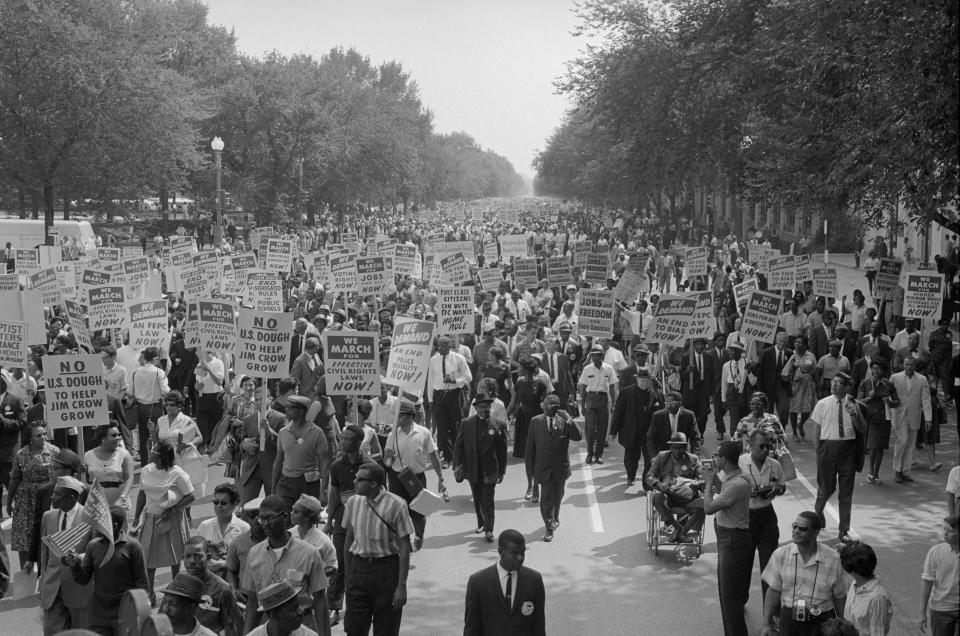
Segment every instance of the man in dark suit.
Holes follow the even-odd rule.
[[[680,373],[684,398],[683,405],[694,413],[700,438],[704,436],[707,418],[710,410],[710,401],[714,391],[713,380],[714,376],[713,359],[704,355],[706,344],[706,339],[698,338],[693,341],[693,351],[688,355],[684,355],[681,362]],[[723,434],[718,428],[718,436]]]
[[[841,354],[849,360],[855,360],[862,357],[859,345],[855,336],[852,331],[847,325],[841,323],[836,326],[835,333],[835,337],[843,343],[841,350]]]
[[[834,315],[832,311],[825,310],[822,316],[822,324],[810,327],[808,338],[810,351],[818,361],[829,352],[828,343],[835,338],[834,329]]]
[[[632,352],[632,360],[631,364],[619,372],[619,385],[621,389],[627,388],[635,385],[638,370],[642,368],[646,368],[650,352],[646,345],[641,343],[634,346]]]
[[[477,533],[483,531],[488,542],[493,542],[494,510],[494,497],[496,484],[502,482],[506,466],[507,439],[506,423],[495,421],[490,418],[490,406],[492,398],[480,393],[474,400],[476,414],[461,421],[456,439],[454,443],[452,464],[455,477],[458,482],[465,478],[470,485],[477,518]]]
[[[679,392],[671,391],[665,398],[666,408],[654,413],[652,423],[648,432],[648,451],[652,455],[669,449],[668,443],[673,433],[678,432],[684,433],[688,441],[690,453],[697,447],[698,431],[694,414],[690,411],[681,407],[682,396]]]
[[[295,362],[304,351],[307,335],[306,333],[308,325],[308,321],[304,318],[299,318],[295,321],[294,328],[294,332],[291,337],[290,349],[291,353],[290,358],[290,370],[292,370]]]
[[[775,337],[774,346],[768,347],[761,352],[758,363],[758,384],[757,389],[766,394],[769,411],[777,416],[782,424],[788,421],[789,413],[789,405],[792,389],[790,381],[784,379],[781,374],[784,367],[792,355],[792,350],[786,347],[787,337],[785,332],[778,332]]]
[[[893,363],[894,352],[891,346],[889,337],[883,334],[883,328],[880,322],[875,321],[871,323],[869,334],[858,339],[858,349],[856,358],[863,358],[863,346],[868,342],[877,345],[877,356],[884,359],[888,363]]]
[[[559,399],[555,394],[547,395],[543,403],[544,413],[533,418],[530,422],[525,450],[525,465],[527,475],[532,475],[540,488],[540,511],[546,527],[544,542],[552,541],[556,529],[559,525],[559,508],[563,498],[566,481],[570,475],[569,456],[569,440],[580,441],[583,437],[582,432],[565,411],[559,411]]]
[[[645,478],[649,469],[650,455],[647,445],[647,435],[651,424],[653,413],[660,409],[661,404],[658,393],[652,389],[649,369],[641,368],[636,372],[636,380],[633,385],[623,388],[618,395],[611,423],[611,434],[616,435],[624,450],[624,464],[627,474],[628,486],[634,485],[640,458],[642,457],[644,466],[641,480],[644,486],[644,493],[648,488]]]
[[[539,367],[549,376],[555,392],[560,399],[560,405],[565,406],[571,396],[575,394],[575,385],[570,370],[570,358],[560,352],[559,338],[553,337],[546,340],[546,351],[543,355]]]
[[[568,359],[570,372],[574,378],[578,378],[585,356],[584,347],[580,338],[573,335],[573,330],[571,324],[567,322],[563,322],[558,326],[559,338],[559,351]]]
[[[545,615],[544,610],[545,592],[542,576],[536,571],[523,566],[526,548],[524,536],[516,530],[509,529],[502,532],[498,539],[498,550],[500,558],[497,564],[479,571],[470,576],[466,589],[464,636],[545,636]]]
[[[723,397],[720,392],[720,388],[722,377],[722,365],[730,359],[729,352],[725,349],[726,339],[726,335],[718,332],[714,336],[713,342],[714,346],[710,347],[704,352],[704,356],[711,359],[714,372],[713,381],[713,392],[711,396],[715,425],[715,429],[719,431],[724,427],[723,419],[726,413]]]

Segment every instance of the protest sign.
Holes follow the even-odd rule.
[[[44,366],[46,393],[45,417],[48,429],[57,429],[78,426],[93,426],[102,424],[108,421],[107,399],[103,374],[103,364],[98,354],[84,354],[51,357]]]
[[[893,299],[893,294],[894,290],[900,283],[903,265],[902,261],[891,259],[880,259],[880,263],[878,272],[874,282],[874,297],[889,300]]]
[[[171,255],[186,254],[191,255],[195,246],[195,242],[192,237],[186,236],[171,236],[169,239],[169,247]],[[253,234],[254,230],[250,232]]]
[[[767,286],[768,290],[787,290],[792,291],[795,287],[795,260],[794,256],[786,255],[788,256],[775,256],[768,261]]]
[[[220,289],[222,275],[222,271],[219,258],[215,252],[211,250],[206,250],[192,256],[192,265],[202,269],[208,281],[205,286],[207,294]]]
[[[903,314],[904,318],[927,319],[940,317],[942,310],[943,293],[942,292],[943,276],[938,274],[931,275],[909,274],[907,278],[904,296],[904,305]]]
[[[708,249],[705,245],[698,247],[690,247],[686,248],[684,262],[687,277],[702,276],[707,276],[707,255]]]
[[[580,298],[578,335],[606,338],[612,337],[613,333],[614,307],[614,291],[605,289],[584,289],[579,292]]]
[[[123,327],[126,316],[125,297],[123,285],[110,284],[100,286],[96,286],[88,288],[88,305],[89,327],[91,331]]]
[[[120,248],[98,247],[96,251],[96,256],[98,260],[104,263],[111,262],[120,262],[122,258],[122,252]]]
[[[385,263],[387,259],[383,256],[357,257],[356,260],[358,293],[362,297],[381,294],[393,280],[392,271],[387,270]]]
[[[208,296],[212,290],[210,286],[210,280],[204,267],[191,265],[181,268],[177,268],[176,272],[179,280],[178,285],[185,298],[194,300]]]
[[[681,345],[686,341],[697,305],[697,298],[664,295],[659,300],[647,340],[664,345]]]
[[[358,289],[356,260],[357,256],[353,253],[343,254],[344,255],[333,256],[329,258],[329,268],[331,288],[331,292],[335,294],[352,292]]]
[[[592,252],[592,244],[586,241],[583,241],[574,243],[574,267],[581,270],[586,267],[589,256]]]
[[[199,348],[201,340],[199,334],[198,317],[197,315],[198,309],[196,302],[187,302],[185,319],[183,331],[185,346],[188,348]]]
[[[743,316],[740,334],[742,339],[748,341],[773,343],[776,332],[782,307],[782,296],[778,294],[759,291],[753,291],[748,299],[746,309]]]
[[[29,275],[31,289],[41,292],[41,303],[47,307],[54,307],[60,304],[60,290],[55,269],[52,267],[38,271]]]
[[[470,267],[464,254],[458,252],[441,257],[439,262],[445,278],[450,284],[457,285],[472,280],[470,272]]]
[[[433,247],[433,253],[438,256],[442,256],[452,254],[462,254],[465,259],[471,263],[476,263],[475,245],[470,239],[466,241],[445,241]]]
[[[469,333],[473,331],[473,324],[475,292],[473,286],[459,287],[438,287],[437,292],[437,322],[439,335]]]
[[[432,346],[435,324],[431,322],[402,317],[398,317],[395,322],[391,344],[391,351],[385,376],[388,384],[399,387],[403,391],[413,395],[420,395],[424,389]]]
[[[0,274],[0,291],[19,291],[20,287],[19,278],[18,274]]]
[[[498,246],[498,242],[496,238],[484,238],[482,244],[482,252],[484,256],[484,262],[488,265],[498,262],[499,258]]]
[[[235,351],[238,338],[238,328],[235,313],[235,304],[228,301],[199,300],[197,304],[197,327],[200,340],[198,350],[204,352],[224,353],[232,355]]]
[[[136,258],[144,256],[144,251],[142,246],[138,245],[129,245],[125,246],[121,246],[121,258],[124,259],[132,258]]]
[[[266,254],[263,263],[263,270],[281,273],[289,273],[293,257],[293,240],[277,238],[267,238]]]
[[[79,346],[86,349],[87,352],[93,352],[92,344],[83,306],[79,303],[73,300],[64,298],[62,304],[66,319],[70,327],[71,331]]]
[[[538,288],[538,280],[537,259],[534,257],[525,258],[513,258],[514,287],[522,291],[531,288]]]
[[[24,367],[27,353],[27,345],[26,340],[27,328],[25,323],[21,321],[0,320],[0,366],[7,369]]]
[[[374,333],[350,331],[352,332],[326,332],[321,335],[325,362],[326,391],[328,395],[378,395],[380,391],[379,352],[379,337]]]
[[[693,339],[701,338],[708,339],[712,339],[714,334],[717,330],[717,323],[713,313],[713,293],[709,291],[695,292],[686,295],[696,299],[697,303],[688,332],[688,338]]]
[[[515,209],[506,209],[498,211],[498,215],[501,222],[506,225],[519,225],[519,212]]]
[[[137,257],[123,260],[123,274],[127,292],[127,298],[143,298],[142,294],[144,285],[149,280],[151,273],[151,269],[150,262],[148,257]]]
[[[503,261],[507,261],[512,257],[522,258],[527,256],[527,238],[525,234],[520,234],[516,235],[502,235],[499,237],[500,253],[500,257]]]
[[[283,379],[289,375],[291,351],[290,347],[291,327],[295,315],[288,313],[259,311],[242,307],[239,311],[239,331],[240,343],[236,354],[235,367],[235,374],[268,379]]]
[[[806,254],[794,256],[795,272],[795,280],[797,284],[802,284],[808,281],[813,281],[813,276],[810,261],[810,256]]]
[[[838,298],[837,285],[837,272],[833,269],[821,269],[812,269],[812,290],[814,295],[834,298]]]
[[[252,308],[259,311],[274,312],[283,312],[282,281],[277,273],[260,270],[248,270],[246,274],[246,303]]]
[[[357,232],[343,232],[341,235],[341,243],[346,248],[349,253],[355,254],[359,254],[359,241]]]
[[[140,300],[128,302],[129,326],[129,346],[135,349],[143,349],[149,347],[166,348],[169,337],[168,326],[168,309],[166,300],[160,299],[158,300]]]
[[[584,277],[584,281],[593,284],[605,284],[607,279],[609,263],[606,252],[602,253],[591,252],[587,257]]]
[[[503,279],[502,270],[496,266],[489,268],[485,268],[478,270],[478,275],[480,280],[480,284],[483,290],[497,292]]]
[[[556,256],[546,258],[546,267],[548,283],[551,288],[562,287],[574,282],[568,259],[564,256]]]
[[[393,247],[393,252],[394,274],[400,276],[413,276],[416,270],[418,255],[416,245],[396,244]]]
[[[32,274],[40,269],[39,252],[35,249],[22,249],[14,248],[15,271],[20,274]]]
[[[224,295],[231,296],[243,296],[245,292],[248,272],[253,271],[257,269],[257,259],[255,255],[251,253],[246,253],[242,254],[236,254],[229,258],[232,268],[231,274],[232,280],[222,280],[221,285]],[[224,278],[227,275],[225,269]]]
[[[758,282],[756,278],[745,279],[742,283],[735,284],[733,287],[734,294],[738,307],[744,307],[746,305],[751,293],[759,290]]]
[[[61,247],[57,246],[50,246],[42,245],[37,247],[40,266],[42,268],[49,268],[63,260],[63,251]]]

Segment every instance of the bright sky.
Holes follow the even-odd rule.
[[[422,101],[434,114],[434,129],[441,133],[465,131],[482,146],[508,158],[520,174],[532,176],[531,161],[561,119],[567,105],[564,97],[554,94],[553,81],[565,72],[565,62],[575,57],[583,44],[570,34],[576,23],[571,0],[208,0],[210,22],[235,29],[240,51],[257,56],[274,49],[284,54],[307,53],[319,57],[335,46],[352,47],[376,63],[397,59],[419,85]]]

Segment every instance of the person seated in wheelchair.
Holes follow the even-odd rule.
[[[685,433],[677,432],[672,435],[668,443],[669,449],[661,452],[653,459],[646,481],[652,489],[652,504],[656,509],[668,535],[677,543],[686,541],[690,531],[701,532],[705,516],[702,491],[704,485],[701,462],[698,456],[689,452]],[[672,508],[685,508],[686,517],[682,524],[674,516]]]

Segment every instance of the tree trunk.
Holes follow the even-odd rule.
[[[161,220],[164,227],[169,220],[169,198],[166,186],[162,185],[159,192],[159,198],[161,210]]]
[[[18,195],[19,217],[21,219],[26,219],[28,214],[26,204],[26,193],[22,188],[18,188],[17,191]]]
[[[53,228],[54,222],[54,188],[52,183],[46,182],[43,187],[44,213],[45,235],[45,244],[49,246],[55,245],[54,238],[49,231]]]
[[[70,197],[64,192],[63,201],[63,220],[70,220]]]
[[[35,190],[31,190],[31,217],[34,221],[39,219],[40,202],[40,198],[39,193]]]

